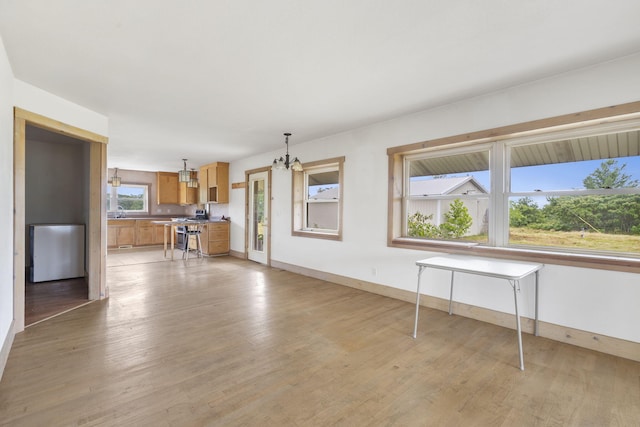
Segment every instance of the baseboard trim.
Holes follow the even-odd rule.
[[[13,319],[9,327],[8,332],[0,349],[0,379],[1,381],[4,371],[14,339],[15,335],[14,329],[15,323]]]
[[[561,342],[640,362],[640,343],[617,338],[546,322],[539,321],[539,336]],[[415,292],[408,291],[365,281],[272,260],[270,265],[273,267],[349,287],[415,304]],[[516,330],[514,315],[493,310],[474,306],[453,301],[453,314]],[[443,311],[448,312],[448,300],[426,295],[421,295],[419,305]],[[523,332],[533,334],[534,330],[534,319],[521,317],[521,327]]]
[[[230,250],[229,252],[229,256],[236,257],[234,258],[246,259],[246,255],[245,252]]]

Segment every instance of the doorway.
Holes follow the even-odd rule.
[[[88,172],[84,178],[88,181],[87,191],[86,236],[86,276],[89,301],[108,297],[106,285],[106,245],[102,244],[106,241],[106,225],[105,196],[102,189],[106,187],[106,146],[108,138],[16,107],[14,111],[14,272],[26,272],[26,257],[28,253],[26,234],[26,176],[25,172],[26,158],[26,132],[27,126],[49,131],[55,134],[61,134],[88,143],[88,152],[83,155]],[[23,331],[25,326],[25,274],[14,274],[14,334]]]
[[[270,169],[265,170],[254,171],[247,174],[247,200],[248,220],[246,246],[247,244],[247,255],[248,259],[262,264],[270,265],[270,227],[269,223],[270,213]]]
[[[25,327],[89,302],[85,270],[86,251],[85,238],[85,229],[88,222],[89,202],[89,143],[72,137],[27,125],[25,131],[25,223],[27,227],[25,242],[27,247],[25,258],[27,269],[25,281]]]

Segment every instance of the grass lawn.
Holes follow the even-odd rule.
[[[543,246],[550,246],[566,248],[627,252],[636,254],[640,253],[640,236],[634,235],[608,234],[592,232],[585,232],[583,238],[581,232],[569,232],[538,230],[523,228],[510,228],[509,244],[521,244]]]

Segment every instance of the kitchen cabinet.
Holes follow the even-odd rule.
[[[221,255],[228,254],[230,250],[230,223],[225,221],[223,222],[208,223],[205,228],[206,229],[201,236],[201,240],[203,253],[210,255]]]
[[[157,172],[157,204],[179,204],[180,200],[179,195],[179,185],[178,173],[166,172]]]
[[[158,224],[154,224],[152,219],[147,220],[135,219],[129,219],[125,220],[119,219],[117,220],[108,220],[107,237],[107,247],[112,248],[134,246],[157,245],[162,245],[164,241],[164,225]]]
[[[180,182],[178,185],[179,204],[183,205],[198,204],[198,188],[192,188],[188,187],[186,182]]]
[[[164,240],[164,226],[151,222],[154,220],[136,220],[135,233],[135,241],[136,246],[155,245],[163,244]]]
[[[136,220],[119,220],[109,220],[108,223],[107,235],[108,239],[108,247],[127,247],[135,245],[136,227]]]
[[[198,199],[200,204],[204,204],[208,203],[208,169],[209,169],[207,165],[200,167],[198,176],[199,182],[198,195]]]
[[[204,166],[200,168],[199,181],[200,188],[199,195],[199,199],[200,203],[229,203],[229,164],[224,162],[216,162]]]
[[[164,236],[165,226],[160,224],[154,224],[154,244],[164,244]],[[167,233],[171,233],[171,227],[168,227]],[[170,242],[170,234],[168,234],[168,239]]]

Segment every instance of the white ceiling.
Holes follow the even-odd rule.
[[[640,0],[399,0],[55,0],[0,0],[0,32],[16,78],[109,117],[109,167],[146,170],[178,170],[186,157],[190,168],[213,161],[228,161],[274,150],[284,150],[283,132],[292,131],[291,146],[328,135],[612,59],[640,52]]]

